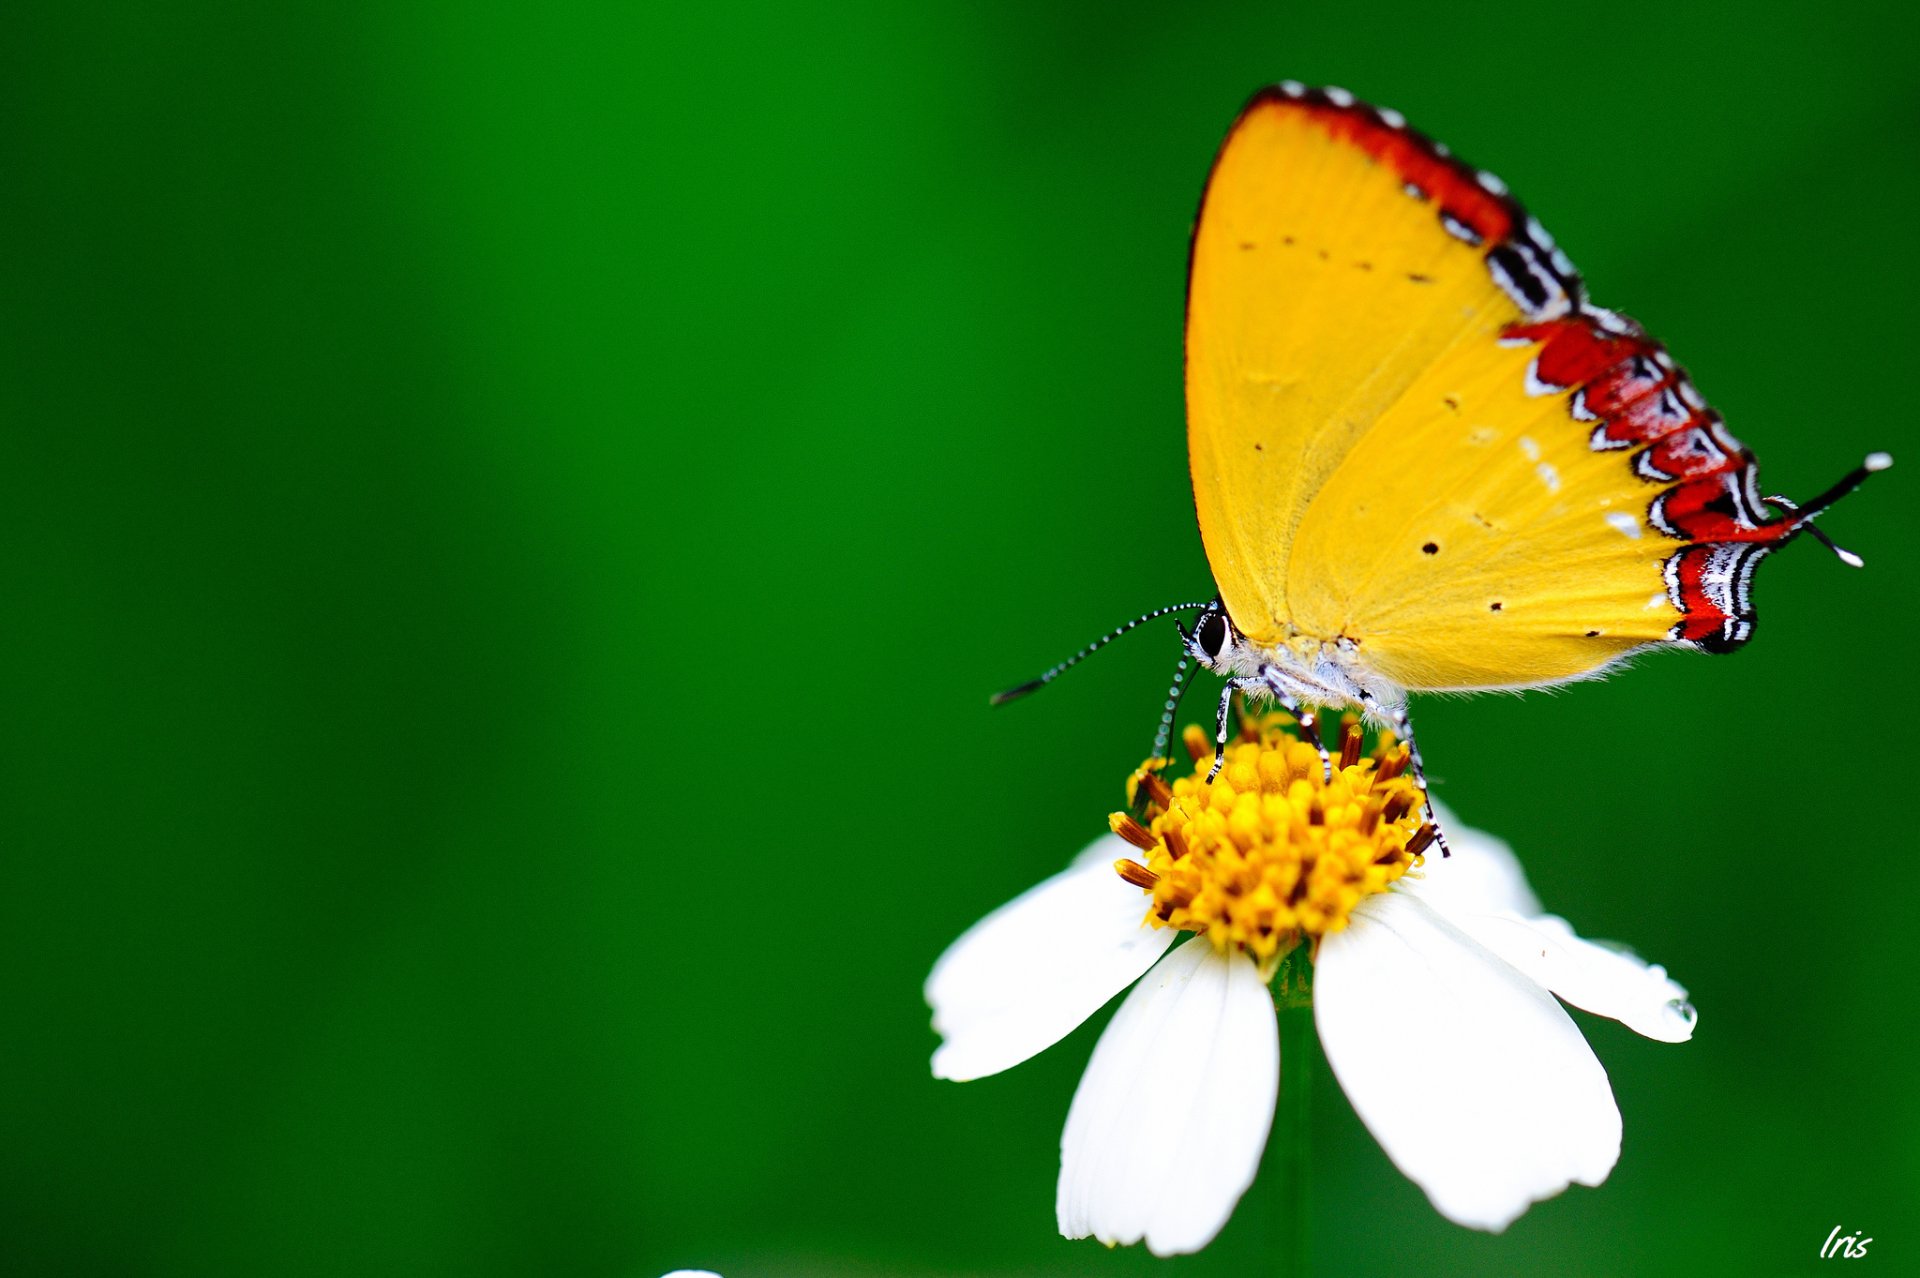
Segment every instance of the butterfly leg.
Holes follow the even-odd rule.
[[[1295,718],[1300,729],[1301,738],[1314,746],[1318,753],[1323,771],[1323,782],[1331,782],[1332,760],[1320,731],[1316,714],[1282,686],[1278,678],[1271,677],[1260,680],[1258,685],[1262,693],[1273,698],[1281,708]]]
[[[1365,708],[1386,718],[1393,730],[1408,746],[1410,770],[1414,780],[1420,787],[1424,797],[1424,815],[1433,830],[1434,840],[1443,858],[1451,856],[1450,849],[1432,801],[1422,758],[1407,710],[1402,706],[1392,709],[1383,709],[1375,699],[1363,691],[1360,695]]]
[[[1232,717],[1232,705],[1234,694],[1241,693],[1268,695],[1271,691],[1264,682],[1256,678],[1240,677],[1228,680],[1222,692],[1217,715],[1216,752],[1215,759],[1207,777],[1207,784],[1212,783],[1224,765],[1225,748],[1229,735],[1229,722]]]

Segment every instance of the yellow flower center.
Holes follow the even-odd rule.
[[[1293,735],[1291,718],[1277,713],[1243,721],[1240,736],[1227,747],[1225,767],[1211,785],[1202,769],[1169,782],[1160,774],[1164,761],[1151,761],[1128,780],[1129,800],[1145,799],[1144,822],[1125,812],[1112,814],[1111,827],[1143,851],[1146,864],[1123,858],[1114,869],[1147,894],[1147,918],[1155,925],[1203,934],[1220,950],[1241,946],[1268,971],[1298,943],[1344,929],[1354,907],[1420,864],[1435,832],[1422,822],[1425,795],[1406,773],[1408,748],[1384,733],[1371,753],[1363,754],[1360,724],[1347,719],[1330,779],[1325,779],[1318,750]],[[1213,745],[1197,726],[1183,734],[1193,760],[1212,759]]]

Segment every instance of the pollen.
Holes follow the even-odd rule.
[[[1269,971],[1298,945],[1344,929],[1355,906],[1419,866],[1434,834],[1422,821],[1424,794],[1408,774],[1408,747],[1384,732],[1367,752],[1357,720],[1344,722],[1332,777],[1324,780],[1320,753],[1304,740],[1291,717],[1275,713],[1242,720],[1239,735],[1226,747],[1224,768],[1210,785],[1205,779],[1207,765],[1196,760],[1194,772],[1168,781],[1162,760],[1151,761],[1129,779],[1128,794],[1137,814],[1114,813],[1110,826],[1140,849],[1144,865],[1127,858],[1116,863],[1116,873],[1144,892],[1146,918],[1154,925],[1204,935],[1220,952],[1241,947]],[[1189,753],[1205,735],[1188,728]]]

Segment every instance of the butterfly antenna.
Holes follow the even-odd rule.
[[[1171,764],[1169,752],[1172,730],[1184,689],[1191,662],[1183,648],[1157,730],[1150,759],[1165,759]]]
[[[1175,622],[1183,641],[1182,653],[1167,696],[1151,753],[1141,772],[1151,776],[1154,763],[1163,760],[1170,766],[1172,762],[1169,753],[1172,728],[1185,687],[1191,664],[1186,645],[1191,641],[1187,628]],[[1145,819],[1151,795],[1149,786],[1142,784],[1135,789],[1133,811],[1136,818]]]
[[[1202,609],[1209,606],[1205,603],[1180,603],[1159,608],[1132,620],[1088,644],[1073,656],[1026,683],[991,695],[990,704],[997,706],[1035,692],[1096,651],[1146,622],[1178,612]]]

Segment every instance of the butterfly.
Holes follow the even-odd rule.
[[[1762,558],[1805,532],[1857,567],[1861,560],[1827,540],[1812,521],[1892,459],[1879,453],[1804,504],[1758,492],[1755,461],[1660,345],[1630,318],[1592,304],[1570,259],[1492,174],[1464,164],[1392,111],[1365,105],[1343,90],[1283,83],[1256,93],[1233,125],[1209,173],[1191,243],[1184,356],[1194,506],[1218,597],[1154,610],[996,702],[1034,690],[1118,635],[1168,613],[1196,611],[1154,747],[1163,756],[1189,659],[1224,677],[1217,740],[1224,749],[1234,694],[1280,703],[1318,743],[1312,707],[1357,709],[1405,739],[1424,789],[1424,771],[1405,707],[1408,692],[1540,688],[1593,677],[1650,648],[1729,653],[1753,636],[1752,576]]]

